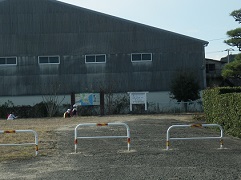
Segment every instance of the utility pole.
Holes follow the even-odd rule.
[[[234,51],[234,49],[230,48],[223,51],[227,51],[228,53],[228,64],[230,61],[230,56],[229,58],[230,54],[230,51]]]

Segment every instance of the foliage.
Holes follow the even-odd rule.
[[[60,84],[56,82],[57,83],[52,83],[52,84],[48,86],[50,86],[50,90],[53,91],[48,95],[43,95],[42,98],[47,110],[48,116],[50,117],[54,116],[57,112],[59,108],[61,103],[62,103],[65,98],[64,96],[62,99],[59,99],[58,92],[60,89]]]
[[[12,112],[14,112],[14,105],[12,101],[7,101],[9,102],[6,102],[2,105],[0,107],[0,117],[4,119],[7,118],[7,115]]]
[[[109,106],[107,107],[111,106],[110,110],[112,110],[107,113],[109,114],[123,114],[125,111],[126,113],[126,111],[129,106],[129,100],[127,96],[128,95],[115,95],[117,96],[113,97],[112,103],[110,105],[109,103],[105,105]]]
[[[98,115],[99,113],[100,106],[78,106],[77,112],[78,110],[78,115],[83,116],[89,116]]]
[[[222,76],[225,78],[241,78],[241,54],[238,54],[235,58],[235,60],[234,61],[230,63],[225,65],[222,71]],[[236,29],[228,31],[227,34],[227,35],[231,38],[223,42],[231,46],[236,46],[241,52],[241,28],[236,28]],[[240,23],[241,21],[241,9],[233,11],[230,15],[234,17],[234,19]]]
[[[223,41],[227,44],[231,46],[236,46],[241,52],[241,28],[236,28],[236,29],[228,31],[227,34],[228,35],[230,39],[229,39],[225,41]],[[233,11],[230,15],[234,17],[234,19],[240,23],[241,21],[241,9]]]
[[[129,113],[134,114],[144,114],[148,112],[146,111],[145,110],[145,104],[133,104],[132,107],[132,111]]]
[[[33,113],[34,113],[32,117],[47,117],[47,110],[45,105],[44,102],[40,102],[42,103],[35,104],[32,108],[33,108]]]
[[[192,73],[184,72],[180,72],[182,73],[177,74],[175,78],[172,80],[170,88],[170,96],[172,99],[176,99],[179,102],[184,101],[182,102],[187,102],[196,100],[200,98],[199,90],[200,90],[199,84],[197,79],[195,75]]]
[[[2,105],[0,107],[0,118],[6,119],[8,114],[12,112],[17,116],[20,118],[33,118],[46,117],[47,115],[47,111],[45,106],[43,102],[37,104],[33,106],[26,105],[20,106],[15,106],[11,101],[7,101],[9,102],[6,102]]]
[[[234,17],[235,21],[239,21],[237,22],[241,23],[241,9],[233,11],[230,15]]]
[[[241,76],[241,53],[239,54],[235,57],[234,61],[225,65],[222,71],[222,76],[225,78],[231,78],[229,77],[235,78],[239,78],[240,80]]]
[[[222,88],[218,88],[208,89],[203,92],[203,104],[205,116],[206,121],[209,123],[216,123],[222,126],[227,134],[230,134],[237,137],[241,137],[241,128],[240,130],[241,124],[241,87],[229,88],[225,87]]]

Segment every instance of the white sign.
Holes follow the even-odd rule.
[[[130,96],[130,111],[132,111],[132,105],[135,104],[145,104],[145,110],[147,110],[147,101],[146,94],[149,92],[129,92]]]
[[[130,100],[131,102],[129,103],[134,104],[145,104],[146,100],[146,94],[144,93],[130,93]]]

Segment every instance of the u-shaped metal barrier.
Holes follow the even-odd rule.
[[[127,138],[127,140],[128,152],[130,149],[130,129],[128,125],[124,123],[86,123],[82,124],[78,124],[75,128],[75,138],[74,142],[75,146],[75,154],[77,151],[77,143],[78,143],[77,139],[94,139],[111,138]],[[126,136],[95,136],[85,137],[87,136],[78,137],[77,132],[78,128],[82,126],[124,126],[126,128],[127,134]]]
[[[166,144],[166,150],[169,150],[170,142],[170,140],[195,140],[200,139],[198,140],[211,139],[220,139],[220,148],[224,147],[223,146],[223,129],[220,125],[216,124],[193,124],[189,125],[173,125],[169,127],[167,131]],[[220,130],[220,136],[218,137],[198,137],[182,138],[171,138],[170,135],[170,130],[174,128],[184,128],[186,127],[200,128],[203,127],[218,127]]]
[[[35,137],[35,143],[29,143],[13,144],[0,144],[0,146],[22,146],[35,145],[35,154],[37,157],[38,153],[38,135],[36,131],[32,130],[0,130],[0,134],[15,133],[33,133]]]

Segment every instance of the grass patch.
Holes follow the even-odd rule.
[[[18,119],[9,121],[5,120],[0,120],[0,130],[35,130],[38,134],[38,144],[39,152],[38,156],[49,156],[53,155],[56,151],[57,138],[56,131],[58,128],[67,124],[77,124],[73,119],[65,119],[61,118],[53,118],[31,119]],[[26,159],[35,157],[35,145],[29,145],[25,146],[25,145],[18,146],[14,145],[15,146],[0,146],[0,161],[12,160],[21,159]],[[31,143],[35,143],[35,137],[33,133],[5,133],[0,135],[0,144],[16,144]]]

